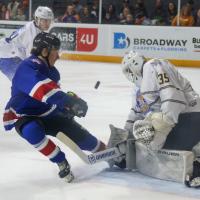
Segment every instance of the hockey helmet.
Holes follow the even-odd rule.
[[[42,19],[54,20],[54,15],[52,11],[49,7],[41,6],[39,6],[36,10],[34,15],[36,19],[37,18]]]
[[[52,23],[53,23],[54,17],[54,15],[51,9],[47,7],[41,6],[39,6],[36,10],[34,15],[35,19],[34,18],[35,23],[39,29],[43,31],[47,31]]]
[[[49,54],[52,49],[54,49],[59,50],[60,48],[61,43],[59,39],[60,38],[58,38],[54,35],[49,33],[43,32],[39,33],[34,39],[33,43],[33,47],[31,51],[31,53],[37,56],[41,54],[42,50],[47,47]]]
[[[139,79],[141,79],[142,75],[142,69],[145,62],[145,58],[138,52],[136,52],[132,50],[126,54],[122,60],[122,70],[127,79],[132,82],[136,84]]]

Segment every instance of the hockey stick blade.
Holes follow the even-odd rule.
[[[114,158],[118,157],[122,154],[118,151],[120,150],[116,147],[110,148],[99,152],[93,153],[88,155],[81,150],[78,146],[78,145],[74,143],[71,139],[61,132],[59,132],[56,136],[58,139],[68,147],[75,153],[87,164],[91,164],[91,165],[96,163],[99,162],[103,161],[107,161]]]

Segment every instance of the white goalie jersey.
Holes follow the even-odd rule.
[[[33,44],[33,40],[37,34],[41,32],[41,30],[35,26],[34,21],[31,21],[21,28],[13,32],[9,37],[1,39],[0,42],[0,57],[3,58],[19,57],[19,58],[23,59],[27,58],[30,54],[31,49]]]
[[[132,108],[129,114],[125,129],[131,130],[134,122],[139,119],[143,119],[149,112],[161,112],[167,116],[173,123],[178,123],[178,118],[180,113],[191,112],[200,112],[200,100],[199,96],[193,89],[189,81],[180,74],[171,63],[166,60],[160,59],[153,59],[144,64],[143,69],[143,75],[142,80],[138,87],[134,85],[133,94]]]

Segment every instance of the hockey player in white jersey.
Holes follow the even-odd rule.
[[[133,94],[132,107],[125,125],[125,129],[133,134],[136,141],[146,146],[146,149],[151,151],[156,152],[163,148],[164,149],[183,151],[192,151],[195,155],[195,159],[193,163],[193,173],[186,177],[186,185],[190,187],[200,187],[200,99],[198,94],[193,89],[189,81],[181,75],[169,61],[162,59],[152,59],[147,61],[144,56],[139,53],[131,50],[129,53],[125,55],[122,61],[122,70],[127,79],[133,83]],[[121,163],[116,163],[120,166],[121,166]]]
[[[0,40],[0,69],[2,73],[6,75],[9,79],[10,80],[12,80],[18,66],[21,61],[29,56],[32,48],[33,42],[33,40],[37,34],[43,31],[48,31],[48,30],[54,19],[54,15],[51,9],[47,7],[39,6],[36,10],[34,14],[34,20],[26,24],[21,28],[15,31],[8,37],[4,38]]]

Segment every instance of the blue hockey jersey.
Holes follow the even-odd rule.
[[[24,116],[33,116],[44,117],[55,114],[59,111],[63,112],[68,105],[70,101],[70,97],[66,93],[61,90],[59,85],[60,75],[58,71],[55,67],[50,67],[44,62],[36,56],[32,55],[21,63],[12,81],[11,96],[9,101],[6,106],[3,119],[5,129],[8,130],[12,129],[15,125],[15,122],[20,118]]]

